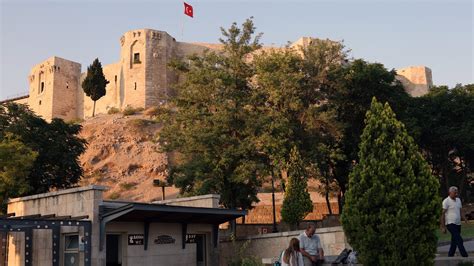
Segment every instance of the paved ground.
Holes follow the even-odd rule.
[[[469,254],[469,255],[474,257],[474,240],[470,240],[472,241],[468,241],[464,242],[464,247],[465,245],[466,250]],[[438,247],[438,253],[447,253],[449,249],[450,245],[448,244],[446,245],[445,245]]]

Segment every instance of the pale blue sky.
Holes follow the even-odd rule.
[[[97,56],[105,65],[119,60],[119,39],[122,33],[133,29],[148,28],[166,31],[180,41],[217,42],[220,35],[219,26],[227,27],[234,21],[240,23],[252,15],[258,31],[264,33],[262,40],[264,44],[283,45],[304,36],[343,40],[354,58],[363,58],[372,62],[382,62],[388,69],[416,65],[426,65],[432,69],[434,83],[438,85],[445,84],[453,86],[457,83],[474,83],[473,52],[473,0],[381,0],[273,1],[235,1],[187,0],[194,8],[195,17],[191,19],[183,15],[183,1],[156,1],[90,0],[86,1],[0,0],[1,16],[0,100],[27,91],[27,76],[32,66],[53,55],[82,63],[82,72]],[[180,30],[184,22],[184,35]]]

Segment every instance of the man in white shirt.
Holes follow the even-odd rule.
[[[464,213],[461,212],[462,205],[461,200],[457,197],[458,193],[457,187],[453,186],[449,188],[449,196],[443,200],[442,205],[443,209],[441,217],[441,228],[443,233],[446,233],[446,229],[450,232],[451,236],[451,243],[448,255],[450,257],[454,256],[457,246],[459,249],[459,251],[464,258],[468,256],[463,244],[463,240],[461,236],[461,214],[464,220],[467,221],[465,217]]]
[[[301,233],[298,238],[300,242],[300,251],[304,257],[303,258],[304,262],[304,266],[309,266],[320,265],[324,260],[324,254],[321,243],[320,239],[315,233],[316,228],[314,224],[309,224],[305,232]]]

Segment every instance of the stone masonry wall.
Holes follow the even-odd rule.
[[[407,93],[414,97],[422,96],[428,93],[430,89],[433,85],[432,78],[432,71],[428,67],[422,66],[412,66],[414,67],[409,67],[397,70],[397,79],[401,82]]]
[[[289,243],[292,238],[296,238],[304,231],[290,231],[288,232],[283,232],[252,236],[238,239],[234,244],[231,240],[224,241],[220,243],[220,265],[222,266],[227,265],[231,258],[235,256],[235,249],[241,247],[248,242],[248,245],[245,252],[245,256],[256,256],[260,261],[264,258],[277,258],[283,250],[287,248]],[[337,256],[345,248],[350,248],[345,237],[345,235],[341,226],[337,227],[321,228],[316,229],[316,233],[320,238],[323,248],[325,256]]]
[[[222,50],[222,44],[177,42],[173,37],[163,31],[148,29],[140,29],[129,31],[124,33],[120,40],[121,49],[119,62],[103,66],[104,74],[109,82],[106,95],[96,102],[96,114],[105,113],[112,107],[122,109],[128,106],[146,108],[165,102],[173,93],[172,84],[178,81],[178,75],[167,66],[173,58],[181,58],[193,54],[200,54],[208,49],[218,51]],[[86,118],[91,116],[93,103],[83,92],[81,82],[85,75],[80,73],[81,65],[75,62],[57,57],[51,57],[32,68],[29,77],[29,95],[27,103],[34,112],[48,120],[58,117],[68,120],[79,118]],[[401,69],[397,71],[397,79],[401,81],[407,92],[413,96],[420,96],[426,94],[432,86],[432,74],[429,68],[422,66]],[[302,37],[293,43],[292,47],[308,45],[314,38]],[[262,51],[272,49],[282,49],[277,47],[262,47]],[[24,98],[14,102],[25,103]]]

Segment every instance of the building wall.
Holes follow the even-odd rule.
[[[228,262],[235,256],[235,252],[236,247],[241,247],[246,244],[247,246],[243,255],[250,256],[254,256],[260,260],[265,259],[278,258],[282,251],[287,248],[289,243],[292,238],[297,238],[304,230],[299,231],[293,231],[252,236],[248,237],[240,238],[233,243],[232,241],[228,240],[220,243],[220,254],[219,265],[228,265]],[[342,226],[337,227],[321,228],[316,229],[316,233],[320,238],[325,256],[337,256],[345,248],[350,248],[349,243],[348,245]]]
[[[119,62],[103,66],[104,74],[109,83],[106,88],[107,94],[96,102],[96,114],[106,113],[112,107],[123,109],[129,106],[146,108],[164,103],[174,92],[172,86],[178,79],[177,74],[169,68],[169,64],[173,58],[181,58],[193,54],[200,54],[209,49],[219,51],[223,48],[222,44],[177,42],[172,36],[163,31],[148,29],[139,29],[126,32],[120,38],[121,49]],[[48,120],[54,117],[59,117],[67,120],[90,117],[92,113],[93,103],[91,99],[85,95],[81,86],[81,82],[85,76],[85,72],[81,74],[81,64],[57,57],[51,57],[32,68],[29,77],[29,100],[21,99],[17,101],[23,103],[27,102],[31,109],[41,116]],[[426,94],[432,86],[432,77],[430,68],[422,66],[399,69],[397,79],[401,81],[407,92],[413,96],[420,96]],[[315,38],[303,37],[292,43],[292,47],[307,46]],[[281,48],[263,47],[262,50],[277,49]],[[135,60],[135,54],[139,54],[139,60]],[[41,82],[44,82],[44,88],[41,92]],[[248,56],[250,61],[252,56]]]
[[[430,68],[423,66],[413,66],[397,70],[397,79],[401,82],[405,89],[407,93],[414,97],[418,97],[427,94],[433,85],[432,78],[432,72]]]
[[[155,266],[192,265],[196,265],[196,244],[186,244],[185,249],[182,249],[181,224],[159,223],[150,223],[148,249],[144,250],[144,245],[128,245],[127,240],[128,234],[144,234],[144,227],[143,223],[127,222],[112,222],[107,225],[106,229],[108,234],[118,234],[122,236],[122,241],[121,246],[123,261],[123,266]],[[212,230],[211,225],[189,224],[187,230],[187,234],[206,234],[206,248],[208,252],[207,260],[209,265],[217,265],[217,256],[209,251],[214,250],[211,241],[211,234]],[[155,244],[154,241],[158,235],[169,235],[176,241],[172,244]]]
[[[75,100],[80,76],[81,65],[75,62],[60,58],[54,56],[33,67],[29,76],[29,90],[28,105],[35,113],[41,116],[46,120],[50,120],[54,117],[62,118],[66,120],[70,120],[77,117],[77,105]]]
[[[51,118],[56,117],[66,120],[71,120],[77,118],[77,109],[76,98],[77,88],[80,86],[79,81],[81,70],[81,64],[57,57],[54,57],[54,65],[52,69],[53,79],[53,91],[52,114]]]
[[[70,189],[13,199],[8,202],[7,213],[15,213],[16,216],[21,216],[39,214],[43,215],[54,214],[57,216],[79,216],[88,215],[92,223],[92,234],[91,238],[92,246],[92,265],[103,265],[99,263],[105,259],[105,251],[99,252],[99,206],[102,202],[102,194],[105,188],[100,186],[90,186]],[[79,232],[77,227],[66,226],[61,228],[61,234]],[[36,244],[37,247],[43,245],[40,241],[40,245]]]
[[[121,85],[123,85],[123,98],[121,101],[119,108],[124,108],[127,106],[140,107],[144,107],[145,103],[145,68],[146,46],[146,30],[133,30],[125,33],[121,38],[121,51],[120,60],[122,76],[121,77]],[[134,61],[134,54],[139,54],[139,61]]]

